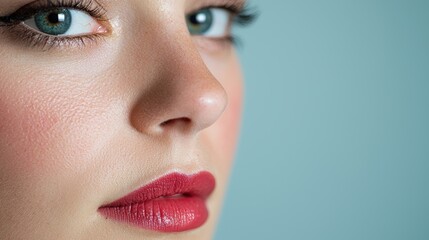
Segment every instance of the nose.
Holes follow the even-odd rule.
[[[134,128],[143,134],[152,135],[159,135],[168,133],[191,134],[195,134],[204,129],[212,125],[220,117],[227,105],[227,96],[224,88],[212,74],[204,62],[191,39],[180,41],[180,47],[173,44],[168,48],[163,51],[158,51],[156,59],[158,63],[154,69],[154,73],[149,84],[145,84],[139,94],[139,98],[131,113],[131,122]]]

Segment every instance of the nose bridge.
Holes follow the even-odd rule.
[[[179,131],[183,133],[195,133],[211,125],[217,120],[224,110],[227,104],[227,96],[223,87],[211,73],[205,64],[190,36],[186,29],[185,34],[183,30],[174,35],[160,36],[158,48],[153,50],[155,65],[152,84],[149,89],[142,91],[139,99],[132,112],[131,121],[136,129],[147,134],[157,134],[169,131]]]

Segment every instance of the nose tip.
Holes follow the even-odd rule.
[[[183,134],[194,134],[210,126],[217,121],[225,109],[228,101],[226,92],[224,88],[204,66],[203,74],[199,73],[198,77],[193,74],[188,74],[186,79],[176,76],[176,78],[158,79],[159,83],[158,87],[148,90],[141,94],[141,98],[134,108],[131,118],[134,128],[143,133],[150,135],[157,135],[169,132],[179,132]]]
[[[192,127],[194,131],[198,131],[206,128],[212,125],[221,115],[225,109],[227,105],[227,96],[223,88],[221,87],[217,90],[207,91],[206,93],[200,92],[200,96],[196,96],[193,105],[193,109],[189,113],[190,118]]]

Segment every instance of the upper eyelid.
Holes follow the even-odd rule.
[[[0,16],[0,26],[2,26],[2,22],[5,25],[12,25],[26,20],[30,18],[35,15],[38,11],[43,10],[47,10],[57,8],[59,7],[72,8],[77,10],[86,11],[92,16],[101,20],[108,20],[104,17],[107,11],[102,4],[100,4],[98,0],[38,0],[27,4],[21,7],[14,12],[6,16]]]
[[[201,10],[206,9],[214,8],[223,9],[229,12],[233,17],[239,15],[246,10],[247,6],[248,5],[242,4],[244,5],[225,4],[220,3],[216,3],[212,4],[206,4],[208,5],[201,4],[199,8],[193,8],[193,10],[189,12],[186,12],[186,15],[190,14],[195,13]]]
[[[237,12],[237,13],[243,10],[247,5],[247,0],[201,0],[196,2],[194,6],[186,12],[186,14],[190,14],[199,10],[206,8],[223,8],[231,10],[233,10],[233,12]]]
[[[229,12],[232,16],[237,15],[243,10],[233,9],[235,8],[229,8],[228,6],[224,6],[220,5],[219,6],[215,5],[210,5],[212,6],[208,6],[197,9],[191,12],[185,14],[187,15],[199,12],[200,11],[206,9],[222,9]]]

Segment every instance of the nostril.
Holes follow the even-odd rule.
[[[185,126],[190,125],[191,121],[191,119],[184,117],[182,118],[177,118],[168,120],[161,123],[160,126],[164,128],[176,125],[181,125]]]

